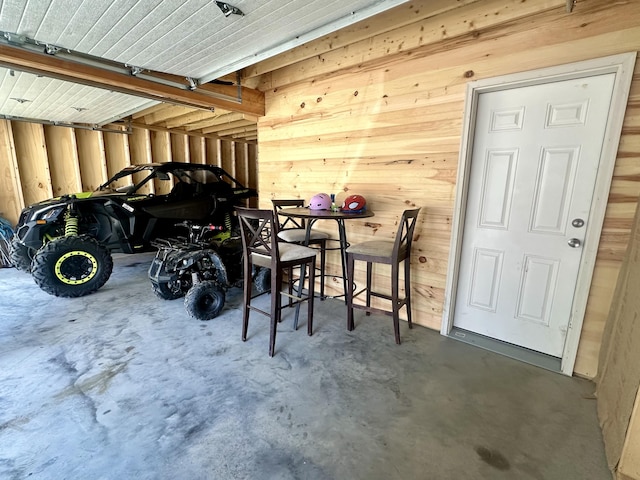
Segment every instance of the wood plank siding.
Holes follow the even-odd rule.
[[[351,242],[394,236],[400,214],[407,207],[422,206],[412,258],[414,321],[429,328],[440,329],[442,317],[466,87],[469,81],[640,50],[640,9],[637,1],[579,0],[569,14],[566,0],[482,0],[450,2],[412,2],[245,70],[246,81],[266,91],[266,115],[258,120],[260,204],[268,208],[271,198],[309,198],[317,192],[336,193],[341,201],[348,194],[363,194],[376,215],[368,221],[355,221],[346,225]],[[576,373],[590,378],[596,375],[603,329],[627,243],[640,189],[640,68],[637,62],[629,100],[575,368]],[[339,272],[338,255],[331,254],[328,268],[333,275]],[[336,236],[335,226],[327,222],[317,225]],[[389,272],[380,268],[373,273],[385,279]]]

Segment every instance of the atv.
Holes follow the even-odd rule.
[[[95,191],[57,197],[29,206],[22,211],[11,242],[10,255],[13,264],[19,269],[31,272],[36,283],[47,293],[62,297],[77,297],[93,293],[107,282],[113,267],[111,252],[135,253],[153,250],[156,239],[176,237],[180,231],[179,222],[186,221],[222,226],[221,236],[231,236],[230,228],[234,205],[244,199],[257,196],[257,191],[243,186],[218,166],[172,162],[129,166],[117,173]]]
[[[233,287],[243,287],[242,246],[237,218],[233,215],[231,224],[225,227],[213,224],[201,225],[187,221],[176,224],[187,229],[189,236],[157,240],[151,243],[159,249],[149,269],[149,277],[153,290],[158,297],[167,300],[173,300],[184,296],[184,306],[190,316],[200,320],[209,320],[218,316],[225,304],[227,290]],[[258,269],[254,274],[253,283],[259,292],[269,291],[270,269]]]

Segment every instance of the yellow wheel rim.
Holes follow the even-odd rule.
[[[61,256],[55,263],[54,271],[57,278],[62,282],[69,285],[78,285],[86,283],[93,279],[97,272],[98,268],[98,263],[95,257],[86,251],[70,251]]]

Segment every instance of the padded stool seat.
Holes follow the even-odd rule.
[[[394,242],[390,241],[381,241],[377,240],[375,241],[369,241],[356,244],[348,248],[347,251],[353,254],[386,257],[391,257],[393,252]]]
[[[306,240],[306,229],[301,228],[299,229],[289,229],[283,230],[278,233],[278,237],[282,240],[287,242],[296,243],[304,243]],[[310,243],[315,240],[325,240],[329,238],[329,234],[325,232],[311,230],[310,235]]]

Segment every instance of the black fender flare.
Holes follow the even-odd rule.
[[[217,279],[219,283],[222,287],[227,287],[229,284],[227,269],[222,259],[218,253],[214,250],[206,249],[201,252],[202,253],[202,257],[207,256],[212,263],[216,268],[218,272]]]
[[[180,268],[188,269],[197,263],[206,258],[213,264],[217,271],[216,277],[219,284],[223,287],[227,287],[229,284],[227,269],[220,255],[214,249],[203,249],[199,250],[194,250],[180,253],[177,257]]]

